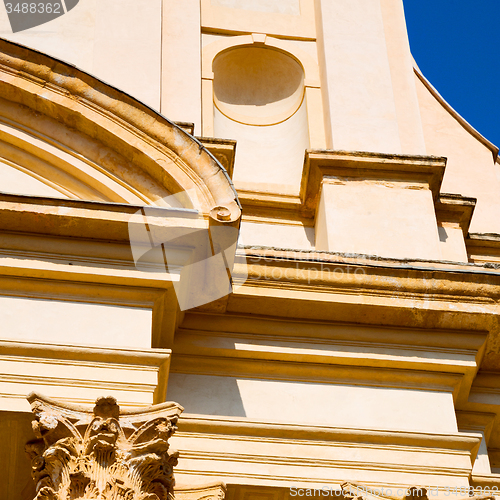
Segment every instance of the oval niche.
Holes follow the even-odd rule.
[[[229,50],[217,56],[213,63],[214,81],[214,102],[219,111],[232,120],[249,125],[266,126],[278,124],[288,119],[299,109],[304,97],[304,72],[301,66],[296,60],[282,52],[272,49],[249,46]]]

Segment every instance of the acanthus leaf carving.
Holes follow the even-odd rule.
[[[35,482],[37,495],[34,500],[172,500],[174,495],[174,479],[173,468],[177,465],[178,453],[170,451],[168,440],[175,431],[178,418],[183,408],[175,403],[165,403],[136,411],[122,411],[113,397],[98,398],[94,410],[56,402],[37,394],[31,394],[28,398],[34,414],[33,429],[37,439],[26,444],[26,450],[32,461],[32,475]]]

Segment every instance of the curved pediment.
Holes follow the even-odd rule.
[[[174,205],[197,209],[206,214],[219,207],[225,207],[224,220],[236,221],[241,217],[241,212],[237,196],[227,173],[217,160],[193,137],[161,115],[133,98],[72,66],[35,51],[0,39],[0,191],[12,191],[12,186],[27,186],[20,194],[47,194],[66,198],[157,206],[169,206]]]

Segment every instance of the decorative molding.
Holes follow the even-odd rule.
[[[26,444],[26,450],[32,461],[32,476],[36,485],[36,500],[77,500],[81,499],[120,500],[172,500],[174,496],[174,483],[173,468],[177,463],[179,453],[169,451],[169,439],[176,430],[176,423],[183,408],[175,403],[165,403],[137,411],[121,411],[114,397],[98,398],[93,410],[59,403],[32,392],[28,397],[35,417],[33,429],[37,439]]]
[[[384,278],[397,278],[405,281],[405,288],[401,287],[397,298],[416,297],[450,300],[459,303],[467,302],[473,304],[495,305],[497,293],[499,272],[486,266],[463,263],[451,263],[443,261],[426,261],[415,259],[393,259],[367,255],[303,250],[302,251],[264,247],[249,246],[239,253],[250,262],[248,277],[246,284],[236,293],[241,294],[250,287],[269,288],[282,287],[285,282],[287,289],[297,289],[306,292],[342,290],[346,293],[358,295],[364,289],[369,288],[371,294],[394,297],[394,285]],[[452,278],[454,286],[444,286]],[[323,273],[318,273],[318,266],[322,266]],[[425,281],[432,278],[433,282]],[[484,287],[488,287],[487,294]]]
[[[471,262],[484,265],[492,269],[500,269],[500,234],[486,234],[474,233],[467,236],[466,243],[467,252]]]
[[[463,233],[465,239],[467,236],[477,201],[477,199],[465,197],[460,195],[450,194],[441,194],[435,206],[438,225],[449,224],[455,224],[459,226]]]
[[[186,437],[198,437],[209,438],[215,441],[227,440],[244,442],[244,450],[253,446],[247,443],[275,443],[296,445],[299,440],[302,446],[315,445],[322,445],[336,448],[348,445],[357,449],[367,448],[407,450],[413,453],[425,449],[440,453],[444,450],[450,450],[454,456],[469,455],[473,461],[477,455],[481,439],[475,434],[466,433],[442,434],[422,432],[400,431],[390,431],[371,429],[341,428],[324,425],[308,425],[258,421],[247,418],[237,417],[184,414],[179,421],[179,431],[174,438],[179,442]]]
[[[231,179],[233,175],[236,147],[237,140],[215,138],[211,137],[195,137],[215,158],[226,170]],[[194,133],[195,127],[194,123],[188,122],[182,122],[176,121],[175,124],[187,133],[194,137]]]
[[[257,216],[262,209],[270,210],[275,218],[281,218],[296,222],[310,220],[306,225],[312,225],[315,219],[321,193],[322,184],[331,178],[335,178],[342,182],[357,181],[369,181],[389,183],[405,183],[409,188],[429,189],[437,203],[446,165],[446,158],[433,156],[384,154],[368,152],[336,151],[330,150],[311,150],[305,152],[300,192],[283,195],[278,193],[247,190],[239,190],[239,198],[245,210],[245,215]],[[450,197],[455,195],[444,195]]]
[[[468,411],[456,410],[458,429],[463,432],[483,432],[485,437],[486,444],[488,445],[493,428],[496,415],[495,413],[488,412]],[[488,448],[488,455],[490,451]]]
[[[357,471],[362,470],[369,471],[390,472],[394,472],[394,465],[381,462],[368,462],[364,460],[333,460],[317,458],[291,457],[279,457],[242,453],[237,453],[215,452],[211,450],[209,451],[183,451],[181,459],[192,462],[196,460],[203,461],[255,464],[246,466],[249,472],[254,469],[256,465],[264,463],[270,466],[282,466],[286,468],[301,467],[313,467],[328,471],[340,469]],[[467,476],[470,472],[469,468],[440,467],[424,465],[398,464],[397,472],[401,474],[425,474],[431,471],[435,475],[461,477]],[[329,478],[324,476],[323,480],[327,483]],[[186,472],[179,467],[179,472]]]
[[[207,137],[196,137],[203,145],[221,164],[227,172],[231,179],[233,176],[235,159],[237,140],[222,139]]]
[[[478,474],[473,474],[470,479],[470,484],[476,491],[480,492],[485,492],[489,489],[494,494],[500,491],[500,474],[490,474],[486,475]],[[486,495],[479,498],[482,500],[495,500],[499,497],[495,495]]]
[[[326,425],[309,425],[276,423],[252,420],[242,417],[183,415],[179,421],[179,430],[171,441],[181,453],[179,463],[176,469],[176,477],[188,484],[199,476],[223,479],[229,484],[228,500],[244,499],[234,491],[235,485],[266,485],[274,489],[295,487],[302,488],[338,488],[339,483],[352,480],[355,476],[362,477],[367,484],[387,487],[406,488],[409,484],[452,485],[468,480],[481,440],[477,434],[436,434],[425,432],[388,431],[333,427]]]
[[[419,186],[423,189],[428,189],[432,192],[434,200],[438,199],[446,165],[446,158],[433,156],[384,154],[368,152],[336,151],[325,150],[307,150],[306,153],[300,193],[304,213],[314,217],[318,207],[322,183],[326,177],[334,177],[340,180],[353,181],[367,180],[374,181],[408,183],[410,187],[415,188]]]
[[[190,135],[194,136],[194,132],[195,124],[191,122],[182,122],[176,121],[175,124],[183,130]]]
[[[123,406],[146,407],[151,404],[165,401],[171,351],[167,349],[110,349],[80,346],[67,346],[48,343],[5,341],[1,340],[0,345],[0,393],[3,398],[3,409],[14,411],[26,411],[25,387],[30,386],[64,402],[90,405],[97,395],[103,391],[108,391],[120,397]]]
[[[27,234],[41,234],[66,238],[95,239],[130,244],[130,228],[142,227],[144,220],[141,211],[144,207],[140,205],[123,204],[80,200],[73,200],[0,193],[0,230],[8,232],[21,231]],[[157,230],[166,227],[171,227],[173,231],[181,231],[177,227],[189,224],[191,229],[206,230],[208,226],[207,222],[193,209],[166,207],[147,207],[147,224]],[[178,244],[178,248],[185,249],[185,245]]]
[[[226,171],[200,142],[175,124],[137,100],[72,66],[41,53],[5,40],[0,40],[0,83],[2,120],[23,134],[23,139],[14,134],[3,141],[8,148],[22,140],[24,152],[30,156],[30,164],[41,163],[46,156],[44,146],[64,153],[64,161],[60,158],[48,163],[50,167],[77,180],[79,188],[91,188],[96,179],[102,179],[102,192],[96,194],[98,200],[120,202],[141,198],[146,205],[165,206],[164,198],[173,193],[189,193],[194,189],[196,196],[186,194],[182,200],[183,207],[200,209],[208,217],[214,207],[224,207],[229,213],[228,223],[237,224],[242,216],[236,192]],[[40,140],[36,143],[29,139],[32,135]]]
[[[221,482],[215,482],[194,486],[182,485],[175,488],[175,500],[224,500],[226,494],[227,488],[225,484]]]
[[[217,356],[217,350],[210,355],[198,356],[190,354],[177,354],[172,358],[171,373],[219,376],[229,376],[265,380],[277,380],[299,382],[331,384],[332,379],[338,384],[359,385],[366,387],[385,387],[409,389],[416,389],[451,393],[455,401],[467,392],[471,382],[464,382],[464,378],[471,380],[470,372],[477,368],[472,365],[468,367],[453,367],[456,371],[452,373],[432,370],[430,366],[426,366],[427,372],[417,365],[409,363],[403,368],[382,368],[378,366],[360,366],[340,361],[336,364],[313,362],[308,363],[282,356],[283,359],[268,359],[249,353],[251,359],[238,356],[231,352],[229,356]]]

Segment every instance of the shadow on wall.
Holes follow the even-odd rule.
[[[243,404],[240,391],[235,377],[209,376],[209,383],[207,383],[207,376],[202,375],[184,374],[172,373],[169,378],[167,400],[177,402],[185,408],[185,413],[241,417],[247,417]]]
[[[446,241],[448,238],[447,231],[446,233],[446,228],[439,226],[441,227],[438,227],[439,240],[442,242],[446,242]]]
[[[395,431],[426,432],[458,432],[452,394],[448,392],[430,391],[418,389],[376,387],[369,385],[349,385],[307,381],[246,378],[241,377],[186,374],[172,373],[169,380],[168,399],[183,405],[187,414],[192,414],[247,418],[258,421],[293,424],[298,425],[316,425],[349,428],[378,429]],[[434,419],[428,415],[440,415]]]
[[[214,84],[214,132],[216,137],[225,137],[237,140],[234,179],[236,185],[242,189],[290,193],[299,191],[305,150],[309,147],[309,138],[303,67],[290,55],[275,49],[250,46],[244,46],[225,51],[218,55],[213,62]]]
[[[304,92],[304,74],[300,65],[293,59],[287,55],[276,50],[252,47],[244,47],[231,50],[223,53],[215,59],[213,67],[214,73],[214,91],[216,103],[223,113],[227,112],[230,117],[235,117],[239,115],[259,125],[266,122],[272,124],[287,118],[297,110],[302,100]],[[255,109],[268,105],[267,109]]]

